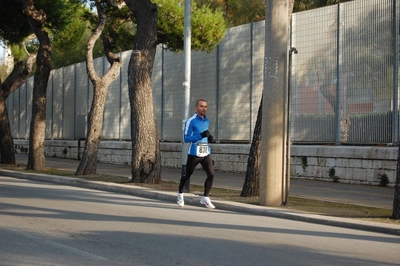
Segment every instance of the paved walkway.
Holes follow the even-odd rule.
[[[338,183],[305,180],[292,178],[290,186],[290,196],[295,197],[300,197],[323,200],[333,202],[347,203],[352,204],[390,209],[393,208],[394,188],[363,185],[358,185]],[[214,187],[231,189],[241,191],[245,178],[244,174],[217,172],[214,181]],[[131,168],[127,165],[120,165],[99,163],[97,167],[97,173],[101,173],[122,176],[131,176]],[[79,164],[79,160],[64,159],[60,158],[46,157],[46,167],[52,167],[72,171],[76,171]],[[179,181],[181,173],[181,169],[162,168],[162,179],[166,181]],[[203,185],[205,180],[205,171],[196,170],[191,178],[191,184]],[[27,155],[16,154],[17,163],[26,164],[28,159]]]
[[[310,181],[295,179],[291,181],[290,196],[313,198],[327,201],[348,203],[392,209],[392,203],[394,195],[394,188],[388,188],[372,186],[343,184],[341,183]],[[212,200],[218,209],[212,211],[232,211],[250,214],[296,220],[367,231],[400,235],[400,225],[365,221],[356,219],[326,216],[299,212],[282,208],[276,208],[228,201]],[[45,182],[50,182],[73,186],[109,191],[113,193],[122,193],[171,202],[176,202],[176,192],[154,190],[137,186],[92,181],[76,178],[5,170],[0,169],[0,175],[9,176]],[[222,173],[216,172],[214,187],[241,190],[244,180],[244,174]],[[109,164],[98,164],[97,172],[107,174],[131,177],[130,166]],[[46,166],[65,170],[74,171],[78,168],[79,161],[75,160],[46,157]],[[181,169],[162,168],[162,180],[179,181]],[[190,193],[185,193],[185,205],[193,205],[202,206],[199,202],[200,197]],[[191,183],[202,185],[205,179],[204,172],[197,170],[192,177]],[[17,163],[27,164],[27,155],[17,155]]]

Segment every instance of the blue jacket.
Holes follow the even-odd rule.
[[[201,118],[196,112],[193,116],[186,120],[184,127],[184,142],[191,143],[189,149],[188,154],[196,156],[203,157],[211,153],[211,151],[208,145],[208,137],[202,138],[201,133],[206,130],[208,130],[209,125],[209,121],[207,117]],[[207,145],[203,147],[207,148],[203,154],[199,156],[198,150],[200,145]]]

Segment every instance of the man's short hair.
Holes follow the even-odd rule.
[[[202,101],[205,102],[207,101],[203,99],[198,99],[196,102],[196,106],[198,106],[198,103]]]

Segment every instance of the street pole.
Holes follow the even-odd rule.
[[[285,149],[286,155],[286,162],[285,173],[284,192],[285,190],[284,197],[284,204],[287,205],[289,204],[290,180],[290,149],[291,145],[290,134],[290,119],[291,111],[290,113],[291,107],[290,108],[291,101],[290,103],[291,91],[291,83],[292,59],[293,53],[295,54],[299,53],[295,47],[291,47],[289,51],[288,72],[288,83],[287,85],[288,89],[286,97],[287,97],[286,108],[287,111],[286,116],[286,151]]]
[[[288,31],[289,27],[288,8],[289,4],[288,1],[276,0],[266,0],[265,39],[264,74],[263,102],[262,111],[262,132],[260,182],[260,205],[269,206],[282,206],[285,196],[285,175],[287,144],[286,120],[287,118],[287,91]]]
[[[191,0],[185,0],[184,11],[184,74],[183,91],[183,95],[182,132],[183,133],[185,121],[189,118],[190,91],[191,73]],[[182,176],[186,175],[186,163],[188,154],[189,144],[184,142],[184,134],[182,134]],[[184,188],[184,192],[190,192],[190,181],[188,180]]]

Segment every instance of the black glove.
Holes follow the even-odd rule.
[[[201,137],[204,138],[210,136],[210,134],[208,130],[205,131],[204,130],[201,134]]]
[[[208,138],[208,142],[213,143],[217,142],[216,141],[214,137],[215,136],[209,135]]]

